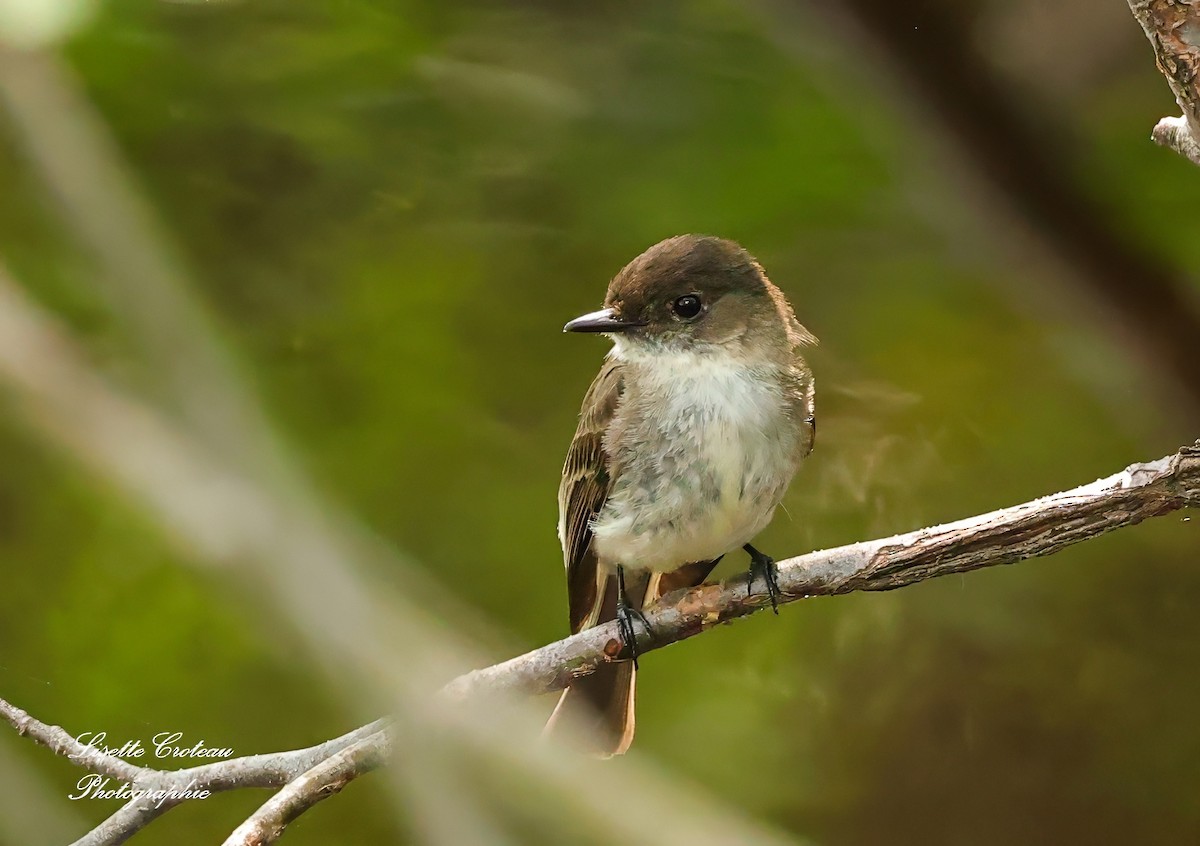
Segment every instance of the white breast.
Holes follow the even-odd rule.
[[[772,368],[748,366],[729,357],[682,352],[633,358],[619,347],[631,365],[619,414],[620,441],[607,444],[617,473],[610,497],[593,528],[597,550],[603,561],[637,569],[670,570],[688,562],[714,559],[747,543],[768,523],[795,470],[797,431],[788,414],[777,371]]]

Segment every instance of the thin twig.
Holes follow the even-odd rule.
[[[283,786],[351,746],[382,732],[387,721],[378,720],[339,737],[308,748],[241,757],[180,770],[168,771],[142,768],[137,779],[130,784],[132,788],[143,792],[77,841],[73,846],[113,846],[121,843],[171,808],[188,800],[173,798],[167,794],[189,790],[193,795],[253,787],[266,788]]]
[[[7,701],[0,699],[0,716],[21,734],[91,772],[102,774],[127,784],[140,794],[77,842],[89,846],[121,843],[166,811],[185,800],[171,796],[171,792],[214,793],[248,787],[267,788],[284,786],[346,749],[386,730],[386,721],[378,720],[339,737],[308,748],[241,757],[179,770],[163,770],[136,766],[74,738],[63,728],[43,723]]]
[[[7,701],[0,699],[0,717],[13,726],[19,735],[26,736],[60,756],[64,757],[92,772],[103,774],[124,781],[135,782],[144,774],[142,769],[114,756],[105,754],[94,747],[78,741],[61,727],[43,723]]]
[[[143,769],[139,777],[131,786],[146,793],[133,799],[98,826],[77,841],[73,846],[111,846],[122,843],[166,811],[185,800],[177,800],[163,794],[191,790],[192,794],[215,793],[242,788],[268,788],[286,785],[307,771],[347,748],[379,733],[386,727],[386,721],[378,720],[339,737],[309,748],[241,757],[181,770],[169,771]]]

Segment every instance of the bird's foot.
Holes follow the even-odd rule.
[[[638,669],[638,650],[635,623],[640,623],[652,638],[653,632],[644,613],[638,609],[625,602],[618,602],[616,609],[616,619],[621,639],[627,650],[635,668]]]
[[[776,563],[774,559],[747,544],[743,548],[748,554],[751,560],[747,582],[747,594],[752,596],[755,579],[761,577],[765,584],[773,612],[778,616],[778,604],[782,593],[778,584],[778,572]]]
[[[653,639],[653,632],[643,612],[629,603],[626,594],[623,567],[617,567],[617,594],[615,614],[620,636],[629,653],[635,669],[638,669],[638,652],[635,626],[635,621],[640,621],[648,635]]]

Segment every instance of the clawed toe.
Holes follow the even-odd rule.
[[[751,558],[751,562],[747,581],[747,594],[752,596],[755,579],[761,577],[765,584],[773,612],[778,616],[778,604],[782,594],[778,582],[778,569],[774,559],[747,544],[744,548]]]
[[[623,568],[617,567],[618,591],[615,615],[619,634],[636,670],[638,666],[638,649],[635,622],[640,622],[649,636],[653,639],[653,632],[644,613],[630,604],[626,597]]]
[[[628,605],[624,605],[617,608],[616,617],[620,636],[636,669],[638,665],[638,655],[637,636],[634,622],[640,622],[647,633],[652,635],[652,631],[644,614],[639,610],[635,609]]]

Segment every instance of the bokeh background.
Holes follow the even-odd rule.
[[[1120,0],[923,2],[749,3],[703,0],[652,3],[491,3],[112,0],[94,7],[61,49],[257,392],[316,484],[507,636],[500,658],[566,634],[565,589],[555,531],[558,474],[581,398],[605,351],[604,340],[560,335],[565,320],[599,306],[608,278],[649,244],[681,232],[719,233],[750,248],[817,336],[819,444],[759,546],[779,557],[947,521],[1064,489],[1171,452],[1200,435],[1200,307],[1200,170],[1147,140],[1155,120],[1177,110],[1138,26]],[[637,755],[701,783],[740,809],[817,844],[1191,843],[1200,839],[1200,523],[1176,515],[1068,549],[1052,558],[924,583],[901,591],[806,601],[646,657],[639,684]],[[0,394],[0,694],[48,722],[135,739],[169,728],[243,754],[315,743],[357,724],[293,651],[287,632],[262,625],[222,579],[187,567],[152,522],[29,429]],[[72,237],[11,121],[0,115],[0,252],[10,271],[67,324],[103,371],[136,384],[139,368],[116,310],[95,293],[95,260]],[[300,820],[284,843],[416,842],[377,776],[363,779]],[[250,792],[183,806],[136,837],[136,843],[216,843],[266,797]],[[62,795],[81,832],[118,803],[65,800],[79,772],[21,740],[1,744]]]

